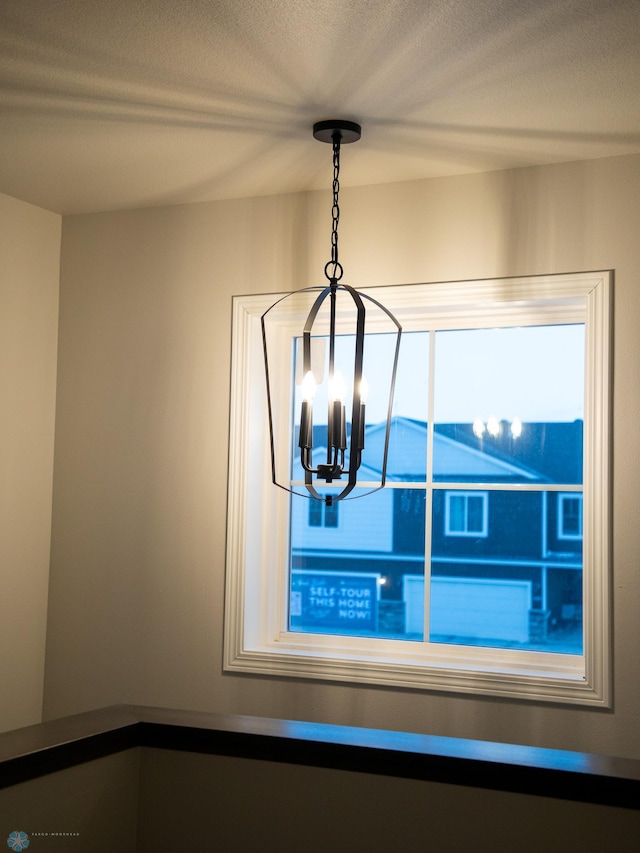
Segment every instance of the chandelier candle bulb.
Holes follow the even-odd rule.
[[[331,400],[336,401],[343,402],[346,395],[346,389],[344,377],[340,371],[336,371],[330,383],[330,396]]]
[[[307,371],[301,385],[301,393],[303,401],[308,402],[312,402],[316,391],[316,383],[312,371]]]

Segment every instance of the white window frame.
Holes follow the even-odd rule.
[[[571,541],[580,541],[583,537],[583,506],[582,495],[574,493],[560,493],[558,496],[557,519],[557,536],[558,540]],[[564,528],[564,507],[565,501],[575,499],[579,498],[579,507],[580,533],[567,533]]]
[[[226,671],[310,678],[609,707],[611,699],[610,576],[610,486],[609,469],[611,273],[606,271],[562,275],[374,288],[370,292],[396,315],[405,330],[480,328],[585,322],[584,483],[574,488],[583,495],[583,655],[575,655],[424,643],[412,641],[291,633],[287,628],[289,544],[289,500],[302,500],[272,485],[269,464],[270,457],[260,317],[275,299],[274,293],[233,298],[233,317],[224,656],[223,664]],[[297,331],[291,326],[282,330],[282,357],[291,359],[291,338]],[[425,583],[425,620],[429,613],[429,583]],[[285,452],[290,445],[291,435],[279,437]],[[537,484],[527,484],[519,488],[536,489]],[[454,484],[438,484],[439,488],[452,488]],[[538,487],[549,492],[549,483]],[[427,506],[427,525],[432,511]]]
[[[450,490],[445,492],[445,535],[451,537],[461,537],[484,538],[488,537],[488,492],[484,491]],[[452,530],[450,522],[450,501],[454,497],[465,497],[465,530]],[[468,530],[468,498],[482,498],[482,527],[480,531],[472,531]]]

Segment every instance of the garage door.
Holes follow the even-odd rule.
[[[527,581],[434,577],[431,581],[431,636],[433,640],[458,638],[461,643],[479,641],[496,641],[525,643],[529,641],[529,614],[532,594],[531,582]],[[420,576],[405,576],[404,589],[407,634],[421,635],[424,630],[424,578]]]

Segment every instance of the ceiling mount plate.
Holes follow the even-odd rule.
[[[314,138],[320,141],[332,144],[334,140],[334,136],[338,133],[341,144],[356,142],[361,138],[361,126],[355,122],[337,119],[317,122],[313,127],[313,134]]]

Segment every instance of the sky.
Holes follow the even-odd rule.
[[[435,369],[435,423],[471,423],[478,418],[485,422],[491,417],[511,421],[517,417],[523,422],[570,421],[583,417],[584,393],[584,325],[568,325],[444,331],[436,332]],[[409,332],[402,335],[393,414],[423,421],[427,421],[429,342],[428,332]],[[366,338],[364,371],[369,387],[367,402],[367,422],[374,423],[385,419],[395,335],[373,335]],[[326,423],[326,393],[319,386],[314,403],[314,423]],[[345,336],[337,348],[337,361],[344,359],[344,365],[352,364],[352,336]]]

